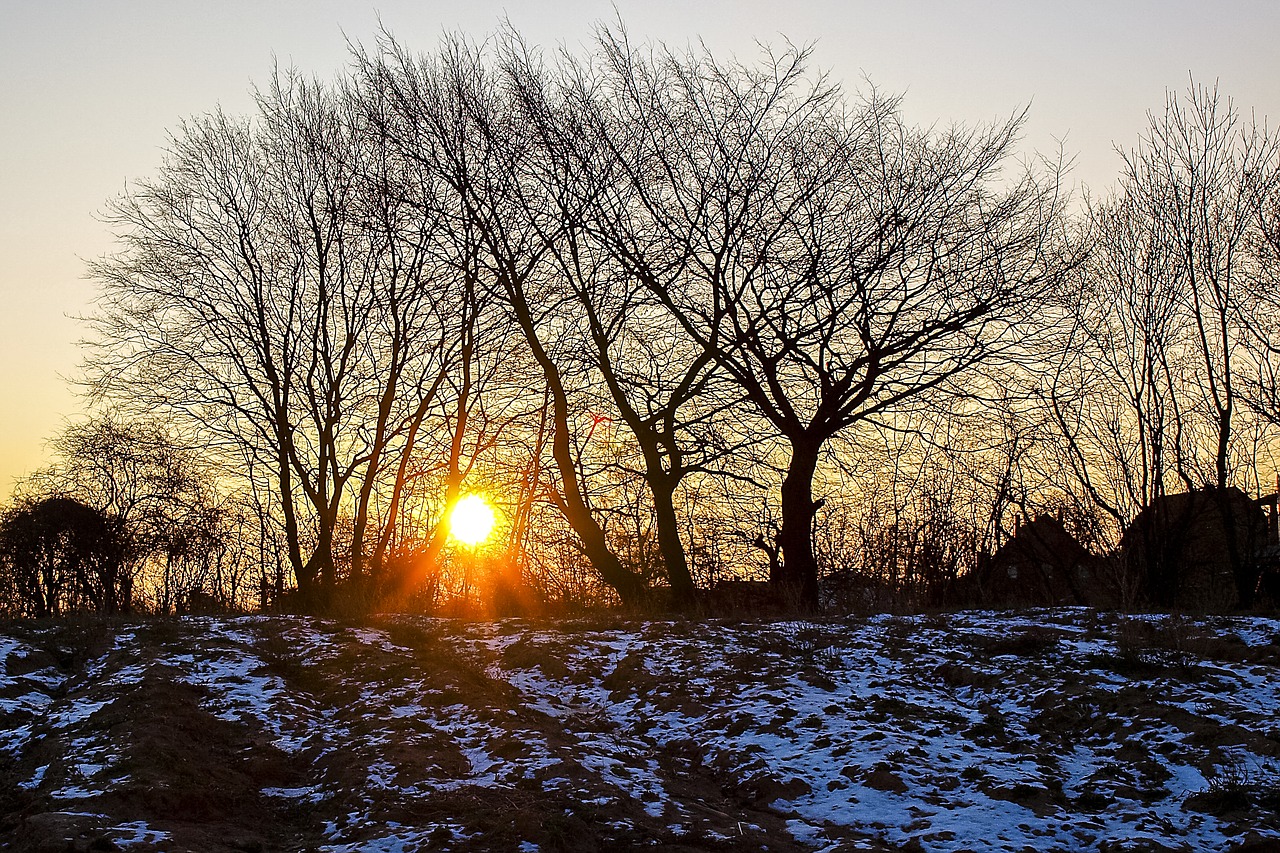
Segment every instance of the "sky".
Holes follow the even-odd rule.
[[[133,180],[149,177],[160,164],[169,133],[182,119],[220,107],[235,114],[251,112],[253,83],[266,81],[276,64],[327,80],[348,64],[348,43],[372,43],[380,23],[411,50],[430,51],[444,33],[460,31],[482,39],[505,18],[534,45],[584,51],[597,24],[622,20],[633,38],[681,46],[701,40],[717,57],[757,58],[761,44],[814,44],[814,63],[852,91],[873,83],[883,91],[905,94],[904,115],[919,125],[990,122],[1030,107],[1022,145],[1026,154],[1055,152],[1061,142],[1075,164],[1070,180],[1098,195],[1113,182],[1121,162],[1114,148],[1134,146],[1151,110],[1162,108],[1166,91],[1185,89],[1190,78],[1218,85],[1241,109],[1280,120],[1280,2],[1255,2],[1052,2],[1036,0],[849,0],[766,2],[643,0],[506,0],[382,0],[375,4],[329,0],[145,0],[0,0],[0,501],[20,478],[48,461],[46,441],[86,412],[75,382],[97,285],[85,277],[85,261],[112,252],[112,233],[98,215]]]

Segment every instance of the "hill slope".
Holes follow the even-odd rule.
[[[463,622],[390,616],[353,624],[301,618],[186,619],[127,622],[9,623],[0,630],[0,835],[13,850],[381,851],[444,850],[915,850],[938,851],[1275,849],[1280,827],[1280,622],[1263,619],[1122,619],[1085,610],[806,622]]]

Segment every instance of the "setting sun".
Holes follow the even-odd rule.
[[[473,546],[483,543],[490,535],[495,525],[495,514],[493,509],[480,495],[470,494],[460,499],[455,505],[450,515],[450,532],[453,538],[469,546]]]

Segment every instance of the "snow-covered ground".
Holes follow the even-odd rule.
[[[1131,618],[1076,609],[818,621],[464,622],[387,615],[358,625],[314,619],[253,617],[68,626],[11,624],[0,636],[0,798],[0,839],[8,831],[12,849],[38,849],[51,838],[82,849],[320,850],[325,851],[678,849],[1005,851],[1145,850],[1228,851],[1280,834],[1280,624],[1264,618]]]

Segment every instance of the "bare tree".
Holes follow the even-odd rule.
[[[1197,358],[1194,403],[1212,423],[1212,482],[1221,490],[1231,482],[1233,426],[1239,403],[1237,388],[1243,339],[1239,312],[1242,296],[1257,272],[1250,250],[1260,200],[1273,191],[1279,178],[1280,141],[1259,125],[1246,123],[1229,99],[1193,81],[1185,95],[1168,94],[1163,116],[1151,115],[1149,127],[1138,148],[1127,156],[1121,191],[1144,220],[1150,240],[1159,243],[1172,261],[1178,296],[1186,315],[1188,343]]]
[[[6,594],[0,612],[17,616],[46,617],[79,612],[128,613],[133,600],[125,563],[127,546],[118,520],[66,495],[21,500],[0,514],[0,587]]]
[[[115,414],[108,413],[68,427],[50,442],[54,461],[19,484],[19,499],[25,506],[53,498],[67,498],[92,509],[113,524],[119,544],[117,569],[120,607],[126,609],[136,602],[160,613],[172,612],[180,595],[201,586],[228,544],[224,523],[225,501],[215,487],[212,469],[161,424],[153,421],[127,421]]]
[[[459,248],[459,274],[473,276],[478,284],[497,294],[523,337],[524,345],[539,369],[551,402],[551,450],[559,487],[551,493],[592,566],[629,606],[646,599],[645,584],[637,574],[624,567],[608,546],[606,532],[593,514],[578,465],[579,454],[571,424],[570,388],[556,352],[575,332],[562,309],[563,301],[548,252],[562,230],[537,187],[528,181],[530,159],[536,155],[495,73],[486,66],[481,50],[456,39],[448,41],[437,56],[415,59],[388,37],[378,58],[362,57],[362,73],[371,86],[398,111],[398,121],[389,127],[405,157],[416,158],[448,195],[454,215],[441,222]]]
[[[159,175],[113,203],[108,219],[119,227],[123,251],[92,267],[103,287],[89,372],[93,392],[137,408],[169,411],[233,460],[252,460],[248,470],[272,470],[274,511],[279,513],[291,569],[305,598],[323,604],[337,581],[339,561],[357,578],[363,571],[375,492],[392,489],[384,523],[398,511],[393,485],[462,347],[453,314],[460,293],[452,277],[436,277],[427,242],[437,210],[411,201],[418,177],[391,159],[355,92],[278,75],[260,96],[257,122],[239,121],[217,113],[184,124]],[[334,554],[334,530],[354,503],[354,531],[342,561]],[[374,563],[387,547],[384,537],[374,536]]]
[[[644,54],[615,33],[602,33],[602,65],[610,77],[604,90],[620,115],[606,136],[630,181],[633,198],[612,247],[636,277],[789,443],[790,455],[781,495],[780,563],[771,579],[802,607],[818,606],[817,571],[812,545],[814,476],[828,440],[859,421],[876,417],[1006,352],[1028,332],[1030,310],[1068,263],[1055,236],[1061,204],[1055,176],[1004,175],[1021,117],[998,126],[938,134],[910,129],[898,117],[896,101],[875,95],[854,108],[825,80],[806,85],[807,51],[794,49],[766,60],[760,67],[724,66],[707,55]]]
[[[705,535],[725,519],[697,504],[697,495],[723,490],[746,502],[781,479],[777,508],[743,514],[776,520],[776,536],[747,521],[779,591],[802,608],[817,608],[819,569],[812,540],[836,440],[865,424],[889,424],[929,401],[946,417],[976,406],[996,380],[977,378],[976,368],[1012,357],[1039,325],[1036,308],[1077,259],[1062,235],[1058,172],[1011,162],[1022,117],[985,127],[918,130],[903,123],[894,97],[851,98],[808,69],[809,51],[790,47],[755,64],[721,63],[706,53],[634,47],[621,32],[602,30],[593,56],[545,65],[509,30],[484,49],[454,37],[432,56],[414,57],[387,35],[372,53],[356,50],[352,75],[331,87],[279,73],[259,98],[253,121],[210,115],[184,125],[160,174],[112,206],[124,249],[94,267],[104,286],[90,381],[101,396],[171,413],[252,483],[275,531],[304,598],[321,605],[344,578],[373,594],[420,580],[449,563],[442,521],[467,484],[511,482],[510,542],[531,543],[535,515],[550,502],[573,533],[544,529],[548,549],[572,540],[597,576],[631,606],[649,601],[651,584],[665,575],[677,604],[694,602],[695,575],[716,575]]]
[[[1089,206],[1090,228],[1080,241],[1090,246],[1089,262],[1079,271],[1078,286],[1067,300],[1066,319],[1054,344],[1056,355],[1041,386],[1064,441],[1066,466],[1094,504],[1114,520],[1116,530],[1124,530],[1141,509],[1165,493],[1173,481],[1193,486],[1194,464],[1190,416],[1184,394],[1187,365],[1181,349],[1185,316],[1180,298],[1176,262],[1167,243],[1152,239],[1145,215],[1129,198]]]
[[[1280,179],[1278,142],[1264,126],[1244,120],[1228,98],[1193,81],[1185,94],[1168,93],[1163,113],[1153,113],[1137,147],[1125,155],[1125,167],[1115,195],[1088,208],[1092,257],[1080,276],[1079,298],[1050,391],[1055,415],[1066,441],[1070,469],[1095,506],[1106,512],[1121,531],[1144,509],[1170,491],[1213,487],[1226,529],[1235,529],[1227,487],[1256,485],[1258,449],[1265,443],[1242,404],[1241,388],[1263,391],[1266,357],[1254,343],[1264,340],[1269,312],[1254,298],[1265,291],[1260,249],[1267,244],[1259,214]],[[1252,597],[1252,560],[1229,535],[1225,540],[1241,603]],[[1147,578],[1122,578],[1122,586],[1177,576],[1178,565],[1137,566]],[[1147,541],[1144,551],[1154,556],[1166,552],[1162,543]]]
[[[1254,228],[1249,235],[1247,263],[1250,275],[1243,283],[1243,316],[1248,328],[1246,339],[1250,352],[1250,363],[1244,379],[1246,399],[1253,412],[1272,428],[1280,426],[1280,165],[1272,161],[1269,172],[1262,172],[1256,176],[1258,186],[1254,199]]]
[[[637,202],[625,162],[617,156],[617,141],[632,131],[608,100],[597,73],[567,54],[549,71],[514,33],[505,33],[500,52],[505,79],[513,94],[520,121],[528,128],[540,156],[530,158],[531,177],[552,210],[558,239],[548,239],[548,250],[586,329],[582,356],[636,450],[636,468],[647,489],[661,562],[676,606],[692,606],[696,590],[682,538],[675,496],[688,475],[713,472],[724,477],[726,460],[745,449],[722,424],[726,414],[741,409],[741,394],[717,376],[715,358],[685,335],[668,312],[629,267],[626,253],[618,251],[619,242],[635,239],[627,211]],[[648,514],[638,506],[631,516]]]

